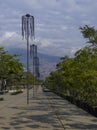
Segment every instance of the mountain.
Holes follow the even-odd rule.
[[[39,67],[41,78],[44,79],[50,72],[55,70],[56,68],[56,64],[60,62],[60,57],[56,56],[53,56],[41,53],[38,52],[37,56],[39,57]],[[20,61],[24,64],[25,67],[27,63],[27,55],[26,57],[27,53],[27,50],[26,49],[18,48],[10,48],[8,49],[7,49],[10,54],[21,54],[21,56],[19,56]],[[32,72],[33,68],[32,70],[33,66],[32,60],[33,59],[29,58],[30,63],[30,67],[29,67]]]

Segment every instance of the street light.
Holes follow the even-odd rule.
[[[27,41],[27,104],[29,104],[29,38],[32,39],[35,37],[34,30],[34,17],[29,14],[25,14],[27,15],[22,16],[22,37],[26,39]]]

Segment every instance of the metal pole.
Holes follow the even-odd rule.
[[[29,104],[29,33],[28,35],[29,31],[28,22],[28,18],[27,16],[27,104]]]

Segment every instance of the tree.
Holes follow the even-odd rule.
[[[87,42],[91,44],[93,46],[97,46],[97,30],[95,29],[93,28],[95,27],[90,27],[87,25],[83,26],[85,27],[80,27],[80,29],[84,37],[85,38],[89,40]]]
[[[4,78],[5,80],[6,78],[7,84],[16,85],[19,81],[20,83],[21,78],[20,78],[23,72],[23,68],[24,68],[23,64],[19,61],[18,56],[20,55],[13,54],[15,55],[8,54],[8,52],[3,49],[5,48],[1,47],[0,48],[0,78],[3,83]]]
[[[58,93],[72,97],[72,99],[76,100],[81,101],[88,104],[92,106],[97,106],[97,30],[94,29],[94,27],[90,27],[86,25],[85,27],[80,27],[80,29],[84,37],[84,38],[88,39],[88,43],[92,45],[91,46],[87,46],[83,48],[82,48],[76,52],[74,57],[72,58],[70,58],[66,56],[61,58],[61,62],[57,64],[56,69],[57,67],[57,70],[53,72],[48,76],[46,80],[49,87],[54,91]]]

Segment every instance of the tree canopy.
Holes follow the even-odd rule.
[[[0,47],[0,80],[6,79],[7,83],[8,84],[12,84],[13,86],[14,81],[19,81],[20,79],[21,74],[22,76],[24,69],[23,71],[24,65],[19,61],[18,56],[19,55],[14,54],[12,55],[10,54],[6,51],[5,51],[3,47]]]
[[[97,46],[97,30],[95,29],[93,28],[95,27],[90,27],[87,25],[83,26],[85,27],[80,27],[80,29],[84,37],[85,38],[89,40],[87,42],[93,45],[93,46]]]
[[[93,106],[96,106],[97,104],[97,47],[97,30],[92,27],[85,25],[84,27],[80,27],[80,29],[84,37],[84,38],[88,39],[89,46],[84,46],[86,47],[82,48],[76,52],[74,57],[72,58],[70,58],[66,56],[61,58],[62,59],[60,63],[58,63],[56,67],[57,69],[56,71],[51,73],[46,79],[47,86],[54,91],[61,94],[70,96],[74,98],[75,99],[80,100],[89,104]]]

